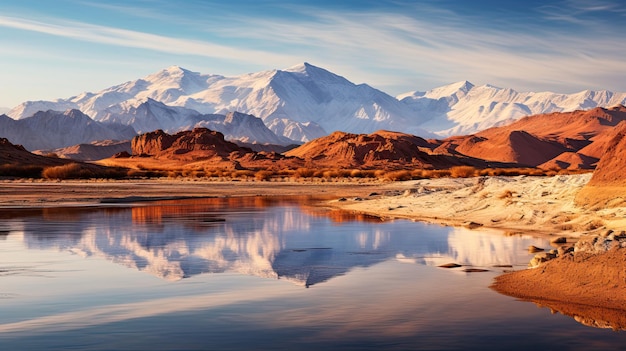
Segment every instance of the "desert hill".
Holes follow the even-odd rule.
[[[55,166],[69,163],[71,161],[51,157],[47,157],[33,154],[28,151],[21,145],[12,144],[7,138],[0,138],[0,165],[22,165],[45,166]]]
[[[130,140],[121,141],[111,140],[104,140],[102,141],[95,141],[95,142],[79,144],[63,148],[47,150],[36,150],[32,153],[42,155],[50,154],[54,154],[61,158],[70,159],[80,161],[93,161],[108,158],[116,154],[123,152],[131,153],[131,144]]]
[[[621,123],[616,131],[614,136],[607,144],[606,151],[598,163],[597,167],[591,179],[585,187],[577,194],[576,201],[579,205],[598,207],[604,207],[623,206],[626,202],[626,177],[624,177],[624,166],[626,163],[626,123]]]
[[[620,105],[609,109],[599,108],[584,111],[560,112],[529,116],[505,126],[494,127],[472,135],[448,138],[442,141],[437,150],[493,161],[512,162],[531,166],[586,169],[591,168],[597,162],[604,152],[607,141],[611,139],[616,126],[626,119],[626,107]]]
[[[327,136],[319,138],[287,152],[286,155],[299,157],[317,163],[333,164],[352,167],[362,166],[368,163],[384,161],[393,162],[416,162],[416,166],[423,165],[426,153],[419,150],[420,147],[429,148],[430,144],[425,140],[419,137],[407,134],[384,131],[380,131],[370,134],[356,134],[340,132],[335,132]]]
[[[55,157],[48,157],[31,153],[22,146],[13,144],[6,138],[0,138],[0,177],[48,178],[52,179],[87,178],[117,178],[124,177],[127,173],[127,169],[105,167],[100,165],[78,162],[66,159]]]

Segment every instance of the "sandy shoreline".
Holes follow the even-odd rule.
[[[380,183],[370,182],[359,183],[355,182],[280,182],[181,180],[162,179],[150,179],[152,180],[123,181],[0,181],[0,208],[29,207],[46,207],[96,205],[101,203],[126,202],[133,200],[144,200],[170,198],[216,197],[233,196],[264,196],[297,195],[326,196],[336,197],[347,196],[365,196],[374,189],[386,188],[395,189],[393,184],[384,185]]]
[[[429,179],[399,182],[360,182],[354,181],[332,182],[301,181],[292,182],[177,180],[165,179],[129,181],[0,181],[0,208],[17,207],[43,207],[99,204],[105,202],[124,202],[165,198],[240,196],[262,196],[299,195],[322,196],[337,199],[321,204],[330,207],[387,218],[401,218],[453,226],[481,226],[511,232],[521,232],[536,235],[555,235],[575,238],[585,234],[593,234],[609,229],[620,230],[626,227],[626,208],[619,207],[600,211],[578,207],[574,202],[575,195],[590,179],[591,173],[579,175],[564,175],[552,177],[490,177]]]

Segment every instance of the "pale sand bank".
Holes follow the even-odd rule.
[[[590,173],[578,175],[563,175],[551,177],[533,177],[527,176],[505,177],[451,178],[432,179],[402,182],[400,191],[393,194],[389,193],[360,199],[349,198],[344,201],[333,201],[331,205],[347,210],[372,214],[386,217],[403,218],[455,226],[481,226],[541,235],[550,234],[574,238],[584,234],[591,234],[610,229],[626,229],[626,208],[622,207],[600,210],[585,209],[574,204],[575,194],[592,178]]]

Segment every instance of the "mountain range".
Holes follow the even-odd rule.
[[[8,138],[12,143],[21,145],[30,150],[45,150],[66,147],[84,143],[89,143],[95,140],[123,140],[132,139],[136,134],[132,127],[120,124],[104,123],[95,121],[80,111],[75,109],[62,112],[50,110],[37,112],[32,116],[18,120],[11,119],[5,115],[0,115],[0,136]]]
[[[284,70],[271,70],[231,77],[193,72],[177,66],[173,66],[142,78],[111,87],[96,93],[83,93],[73,97],[51,101],[27,101],[9,111],[8,116],[17,119],[29,117],[38,111],[78,109],[98,122],[116,121],[133,125],[138,133],[152,131],[156,124],[168,132],[174,132],[188,124],[191,116],[228,113],[235,111],[260,117],[269,128],[291,139],[304,142],[313,139],[290,135],[278,126],[293,123],[305,131],[313,124],[318,130],[314,138],[336,131],[367,133],[382,129],[399,131],[422,136],[432,136],[432,132],[441,137],[472,133],[532,114],[569,111],[626,104],[626,93],[615,93],[608,91],[584,91],[573,94],[562,94],[547,92],[522,92],[488,85],[476,86],[466,80],[423,92],[409,92],[393,97],[366,84],[355,84],[338,75],[305,62]],[[161,115],[128,118],[128,114],[150,99],[170,106],[169,119]]]

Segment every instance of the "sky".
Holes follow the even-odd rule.
[[[27,100],[49,100],[74,96],[86,91],[94,92],[177,65],[196,72],[231,76],[271,69],[284,69],[306,61],[358,83],[365,83],[393,95],[417,90],[424,91],[465,79],[477,85],[488,84],[520,91],[547,91],[570,93],[588,89],[626,92],[626,6],[621,1],[545,0],[506,1],[498,0],[359,0],[353,1],[331,0],[227,0],[107,0],[0,0],[0,107],[13,107]]]

